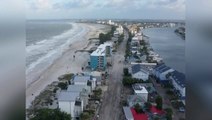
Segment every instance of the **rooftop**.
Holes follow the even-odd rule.
[[[131,67],[132,69],[132,73],[134,74],[140,71],[144,72],[144,73],[148,74],[148,69],[145,67],[140,65],[140,64],[136,64]]]
[[[162,73],[166,71],[171,69],[172,68],[165,66],[167,67],[164,67],[160,69],[159,68],[159,73]]]
[[[131,111],[129,107],[123,107],[124,113],[126,118],[130,120],[133,119],[133,116]]]
[[[73,78],[74,82],[76,81],[77,82],[86,82],[92,78],[88,75],[78,75],[74,76],[74,80]]]
[[[165,66],[164,62],[163,64],[160,64],[154,67],[156,68],[153,69],[157,70]]]
[[[67,91],[70,92],[80,92],[84,89],[88,91],[90,91],[89,86],[85,85],[69,85]]]
[[[171,72],[171,76],[181,87],[185,87],[185,74],[179,72],[175,70],[176,71]]]
[[[133,84],[132,87],[136,93],[148,93],[148,92],[144,86],[137,84]]]
[[[113,45],[109,42],[105,42],[104,44],[99,45],[97,49],[91,53],[91,56],[104,56],[105,54],[106,45],[107,46],[111,46]]]
[[[61,92],[58,97],[58,101],[75,101],[78,96],[79,98],[79,92],[73,92],[61,91]]]
[[[133,115],[134,119],[135,120],[148,120],[148,115],[144,113],[143,114],[139,114],[132,108],[131,107],[131,111]]]

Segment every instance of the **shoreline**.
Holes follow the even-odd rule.
[[[40,94],[40,92],[44,90],[47,85],[52,83],[53,81],[57,81],[59,76],[66,73],[76,73],[81,72],[81,67],[85,65],[88,62],[89,58],[89,53],[84,53],[79,52],[75,53],[76,50],[80,50],[84,48],[85,47],[89,46],[89,38],[96,37],[98,37],[99,33],[104,32],[108,29],[105,28],[109,27],[108,28],[110,27],[105,25],[104,26],[100,26],[96,24],[81,23],[77,23],[81,25],[82,25],[88,29],[88,32],[84,35],[80,37],[78,41],[75,41],[69,45],[69,47],[66,51],[62,53],[61,57],[57,58],[53,63],[52,65],[51,65],[46,69],[44,71],[41,75],[38,76],[38,79],[26,86],[26,108],[30,108],[29,107],[34,99],[34,98]],[[75,60],[73,59],[73,55],[77,56],[76,57]],[[103,28],[105,29],[100,29]]]

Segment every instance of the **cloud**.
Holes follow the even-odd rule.
[[[149,16],[160,14],[164,16],[173,12],[172,14],[176,14],[180,13],[180,14],[184,15],[185,9],[185,0],[27,0],[27,10],[31,17],[32,15],[33,17],[33,13],[38,13],[37,11],[44,16],[44,14],[54,14],[54,12],[56,12],[61,15],[67,15],[67,13],[71,14],[71,16],[75,15],[78,16],[87,15],[88,11],[91,15],[91,17],[95,16],[95,15],[101,18],[101,16],[108,16],[108,18],[112,16],[131,16],[131,14],[142,13],[144,16],[146,12],[147,14],[148,12]],[[125,14],[128,13],[129,15]]]
[[[80,9],[88,7],[92,4],[92,1],[86,0],[80,0],[82,1],[76,0],[70,0],[72,1],[58,2],[54,3],[53,6],[54,9],[71,9],[80,8]]]

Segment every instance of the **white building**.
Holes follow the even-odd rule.
[[[76,77],[75,75],[73,79],[74,85],[87,85],[88,81],[92,78],[88,75],[76,75]]]
[[[185,93],[185,88],[186,90],[185,86],[186,88],[185,83],[185,75],[184,74],[179,72],[175,70],[176,71],[171,72],[170,79],[176,91],[179,95],[181,98],[181,99],[185,99],[186,94]]]
[[[136,65],[132,65],[131,69],[129,70],[132,76],[132,78],[134,78],[145,81],[149,79],[149,73],[148,68],[145,67],[140,65],[141,64],[134,64]]]
[[[83,110],[83,102],[80,98],[79,95],[80,97],[80,93],[78,92],[71,92],[63,91],[59,94],[58,99],[58,103],[60,110],[65,112],[71,115],[72,118],[78,117],[79,112],[82,112]],[[76,111],[75,108],[76,107],[81,108]]]
[[[101,85],[102,75],[102,73],[97,71],[94,71],[90,73],[91,76],[95,78],[96,78],[97,84],[97,85]]]
[[[174,70],[169,67],[166,67],[166,68],[159,70],[159,73],[157,77],[158,77],[160,81],[169,79],[167,77],[168,74],[174,71]]]
[[[132,87],[134,91],[134,94],[141,96],[145,101],[148,101],[148,92],[145,87],[139,84],[133,84]]]
[[[124,31],[122,30],[124,30],[122,26],[120,24],[116,29],[116,30],[119,35],[123,34]]]
[[[83,102],[83,107],[85,108],[88,103],[89,96],[91,92],[91,87],[86,85],[69,85],[67,91],[69,92],[73,92],[80,93],[80,95],[79,95]]]

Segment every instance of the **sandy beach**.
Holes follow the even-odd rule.
[[[95,24],[77,23],[80,25],[89,29],[85,36],[82,36],[81,39],[71,44],[69,48],[66,52],[64,52],[62,56],[59,58],[47,69],[39,76],[39,79],[32,83],[27,86],[26,87],[26,108],[28,108],[31,104],[31,103],[34,99],[46,86],[54,81],[58,81],[58,77],[63,74],[68,73],[75,73],[82,72],[81,69],[83,67],[88,64],[89,58],[89,53],[85,52],[79,52],[75,53],[76,50],[81,50],[84,48],[91,48],[93,44],[90,44],[88,39],[91,38],[97,38],[99,34],[99,33],[107,31],[111,27],[107,26],[104,26]],[[75,60],[73,57],[75,54]]]

